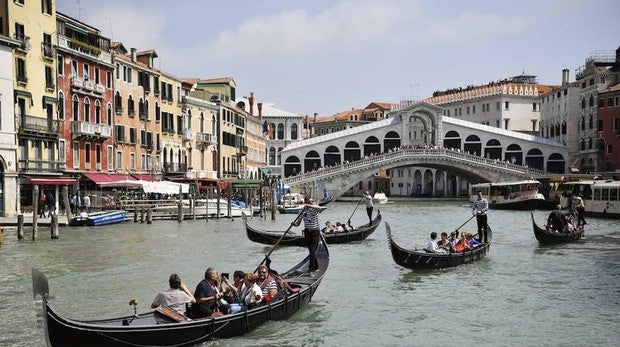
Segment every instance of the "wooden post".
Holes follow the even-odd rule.
[[[228,217],[232,219],[233,219],[232,212],[232,205],[231,207],[232,199],[232,190],[230,186],[227,190],[228,191],[227,198],[227,209]]]
[[[143,223],[145,222],[145,212],[144,208],[141,208],[140,211],[140,222]]]
[[[19,214],[17,217],[17,228],[18,240],[22,240],[24,237],[24,233],[23,229],[24,223],[24,218],[23,214]]]
[[[208,217],[209,211],[209,192],[212,190],[208,189],[206,193],[205,206],[205,221],[208,222],[209,216]]]
[[[68,186],[63,186],[62,191],[62,193],[63,203],[65,207],[65,211],[67,218],[67,223],[68,225],[72,218],[72,213],[69,202],[68,191]]]
[[[196,220],[196,201],[195,196],[196,195],[192,194],[190,196],[190,204],[192,212],[192,216],[193,220]]]
[[[58,215],[56,214],[52,214],[51,219],[51,224],[50,228],[51,234],[51,239],[58,239],[59,235],[58,234]]]
[[[147,224],[152,224],[152,210],[149,206],[149,208],[147,208]]]
[[[134,206],[134,222],[137,222],[138,220],[138,211],[137,207]]]
[[[260,213],[259,215],[262,219],[264,210],[263,195],[263,186],[261,183],[261,186],[259,188],[259,207]]]
[[[216,203],[216,218],[220,219],[220,206],[219,202],[221,198],[221,189],[218,184],[217,190]]]
[[[272,212],[272,220],[274,220],[276,219],[275,214],[277,203],[276,198],[275,185],[271,190],[271,194]]]
[[[183,219],[183,213],[182,194],[182,187],[183,186],[179,185],[179,191],[178,206],[178,210],[177,219],[179,223],[181,223]]]
[[[32,230],[32,240],[36,240],[36,236],[38,227],[38,210],[39,190],[39,186],[37,185],[33,185],[33,209]]]
[[[3,241],[3,232],[4,232],[3,228],[0,228],[0,245],[2,245]]]

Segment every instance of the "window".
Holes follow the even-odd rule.
[[[470,106],[467,106],[466,110],[466,114],[470,114]]]
[[[121,125],[116,125],[115,129],[115,133],[116,141],[120,143],[124,143],[125,141],[125,127]]]
[[[475,114],[476,114],[476,105],[473,105],[472,108],[472,113]]]
[[[128,66],[127,71],[127,81],[130,85],[132,82],[132,68],[129,68]]]
[[[123,168],[123,156],[122,151],[117,151],[116,154],[116,168],[121,169]]]
[[[25,29],[23,24],[15,22],[15,39],[19,41],[24,41],[26,40]]]
[[[106,87],[110,89],[112,88],[112,73],[111,71],[107,71],[106,74]]]
[[[508,130],[509,123],[509,119],[504,119],[504,129]]]
[[[613,98],[611,97],[608,98],[607,107],[613,107]]]
[[[131,152],[130,155],[130,170],[136,170],[136,156],[135,152]]]
[[[108,126],[112,126],[112,105],[110,104],[108,104],[107,109],[107,124]]]
[[[42,13],[50,15],[52,14],[52,0],[41,0],[41,3]],[[21,4],[23,5],[24,0],[20,0]]]
[[[43,34],[42,51],[43,55],[47,58],[52,58],[53,56],[53,50],[51,35],[46,33]]]
[[[24,0],[14,0],[14,3],[22,6],[24,5]]]
[[[80,168],[79,163],[80,162],[79,155],[79,142],[75,141],[74,143],[73,141],[73,168],[78,169]]]
[[[94,70],[94,79],[96,84],[100,84],[100,71],[99,67],[95,67]]]
[[[101,158],[102,154],[101,150],[101,146],[100,144],[96,144],[95,146],[95,150],[96,162],[95,160],[97,170],[101,170]]]
[[[146,170],[148,166],[147,165],[147,158],[145,153],[141,154],[141,168],[142,170]]]
[[[17,81],[23,83],[27,83],[26,68],[26,64],[25,60],[20,58],[16,58],[16,77]]]
[[[496,110],[500,110],[501,106],[501,105],[500,101],[497,101],[496,104]]]
[[[599,119],[597,122],[597,129],[598,131],[602,131],[604,130],[603,128],[604,124],[602,119]]]
[[[64,98],[64,94],[61,92],[59,92],[58,97],[58,118],[61,120],[65,118],[64,116],[65,112]]]
[[[613,145],[611,144],[607,144],[607,154],[613,154]]]
[[[46,65],[45,68],[45,78],[46,88],[49,89],[54,89],[54,77],[52,69],[52,67]]]
[[[297,124],[292,124],[291,127],[291,140],[296,140],[298,137],[298,129]]]
[[[77,95],[73,95],[72,100],[72,111],[73,121],[78,121],[79,119],[79,100]]]
[[[101,105],[99,100],[96,100],[95,103],[95,123],[97,124],[101,124]]]
[[[132,144],[136,144],[137,138],[136,129],[134,128],[130,128],[129,131],[129,142]]]
[[[130,95],[128,99],[128,114],[131,116],[135,115],[135,112],[134,101],[131,95]]]
[[[116,78],[118,80],[120,80],[120,70],[121,72],[120,64],[116,63],[118,64],[115,64]]]
[[[619,132],[620,130],[620,117],[615,117],[614,120],[614,131]]]
[[[84,99],[84,121],[86,122],[90,122],[90,102],[88,98],[86,96]]]
[[[594,106],[594,99],[593,95],[590,95],[589,101],[589,105],[590,107]]]
[[[532,110],[535,111],[537,111],[537,103],[533,102],[535,103],[532,104],[533,108]]]
[[[77,78],[78,76],[78,64],[76,60],[74,58],[72,61],[72,78]]]
[[[91,165],[90,166],[91,160],[91,144],[89,143],[85,143],[85,167],[86,169],[90,169]]]
[[[113,170],[113,146],[107,146],[107,170]]]
[[[57,74],[60,76],[64,76],[64,60],[63,56],[57,56]]]
[[[507,100],[505,103],[505,110],[509,110],[509,103]]]
[[[593,122],[594,118],[592,114],[589,115],[589,120],[588,125],[589,123],[589,129],[593,129]]]
[[[63,139],[59,140],[58,149],[59,147],[59,161],[65,163],[66,161],[66,144],[65,140],[61,140]]]

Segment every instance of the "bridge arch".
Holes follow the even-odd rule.
[[[317,170],[322,166],[321,161],[320,154],[316,151],[312,150],[308,152],[307,151],[304,161],[303,165],[304,169],[304,173],[312,171]]]
[[[401,146],[401,142],[400,135],[395,131],[390,131],[386,133],[384,140],[384,152],[390,149],[393,149],[398,148]]]
[[[284,175],[285,177],[294,176],[302,172],[301,160],[296,156],[290,156],[285,160],[284,169]]]
[[[447,132],[444,136],[443,145],[445,148],[449,148],[460,149],[461,147],[461,137],[459,133],[456,131],[452,130]]]
[[[539,149],[535,148],[529,150],[526,155],[525,161],[527,166],[538,169],[543,170],[544,164],[544,158],[543,154]]]
[[[361,159],[361,150],[359,144],[355,141],[350,141],[346,143],[344,150],[344,160],[350,162],[355,161]]]
[[[341,157],[340,151],[337,146],[332,145],[326,148],[323,161],[325,166],[327,167],[331,166],[338,165],[342,162]]]
[[[381,154],[381,144],[377,137],[375,136],[370,136],[368,137],[367,137],[364,143],[364,156],[368,156]]]
[[[482,146],[480,137],[476,135],[470,135],[466,137],[463,150],[466,152],[476,155],[480,155],[482,152]]]
[[[511,163],[513,164],[522,165],[523,161],[523,151],[519,145],[515,144],[511,144],[506,148],[505,155],[505,159]]]
[[[500,142],[496,139],[491,139],[489,140],[488,140],[485,146],[484,152],[484,156],[489,159],[493,159],[502,160],[502,146]]]
[[[564,156],[558,153],[552,153],[549,157],[547,161],[547,170],[548,172],[557,173],[563,173],[566,162]]]

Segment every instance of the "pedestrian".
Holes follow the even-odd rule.
[[[84,212],[89,213],[90,211],[91,202],[89,194],[86,194],[82,199],[82,206],[84,210]]]
[[[46,205],[48,209],[48,212],[50,217],[55,214],[56,210],[56,204],[55,199],[52,193],[50,192],[48,192],[46,198]]]
[[[366,206],[366,210],[369,220],[369,225],[372,224],[372,220],[373,206],[374,208],[372,196],[370,195],[368,191],[365,191],[362,197],[363,200]]]
[[[46,199],[45,194],[44,192],[41,192],[41,194],[38,200],[38,212],[37,210],[38,215],[40,218],[44,218],[45,216]]]
[[[472,215],[476,216],[478,233],[478,238],[481,243],[488,243],[487,231],[488,227],[487,213],[489,207],[487,199],[482,197],[482,194],[479,190],[477,193],[478,198],[474,201],[472,211]]]
[[[312,200],[309,196],[304,196],[304,205],[300,214],[297,220],[292,223],[297,226],[301,223],[302,219],[304,223],[304,228],[303,230],[304,236],[309,252],[310,263],[308,268],[308,272],[311,276],[313,271],[319,270],[319,266],[317,260],[316,253],[320,239],[320,230],[319,213],[321,209],[320,206],[314,204]]]

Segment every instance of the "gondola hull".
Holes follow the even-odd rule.
[[[45,331],[48,346],[69,346],[73,345],[88,346],[190,346],[216,338],[227,338],[242,335],[270,320],[283,320],[289,318],[309,302],[320,284],[329,265],[329,254],[324,239],[321,240],[317,254],[320,270],[313,272],[312,277],[307,274],[309,259],[305,259],[283,275],[291,286],[299,288],[298,292],[287,294],[282,293],[270,302],[240,313],[178,322],[156,311],[152,311],[136,315],[103,320],[79,321],[63,317],[56,312],[49,303],[49,289],[47,280],[41,272],[35,269],[32,270],[34,296],[41,298]]]
[[[419,270],[422,269],[438,269],[452,267],[473,262],[481,259],[486,255],[490,248],[491,242],[483,244],[482,246],[471,251],[459,253],[429,253],[423,250],[407,250],[397,245],[392,238],[391,229],[386,221],[386,231],[389,244],[391,251],[392,257],[396,264],[409,269]],[[492,233],[489,229],[489,242],[492,238]]]
[[[533,229],[535,236],[539,243],[543,245],[556,244],[560,244],[569,243],[577,241],[583,237],[584,231],[584,227],[579,227],[577,231],[569,233],[561,233],[553,231],[549,231],[544,228],[540,228],[536,223],[534,219],[533,213],[531,213],[532,223]]]
[[[289,231],[283,238],[282,235],[285,231],[274,232],[257,230],[249,226],[247,220],[247,216],[243,216],[246,227],[246,234],[250,240],[259,243],[271,245],[275,244],[282,236],[282,239],[279,244],[284,245],[306,247],[306,242],[302,234],[295,234]],[[371,224],[361,226],[351,231],[332,233],[327,233],[323,236],[328,244],[334,244],[345,243],[364,240],[377,229],[380,224],[382,219],[380,210]]]

